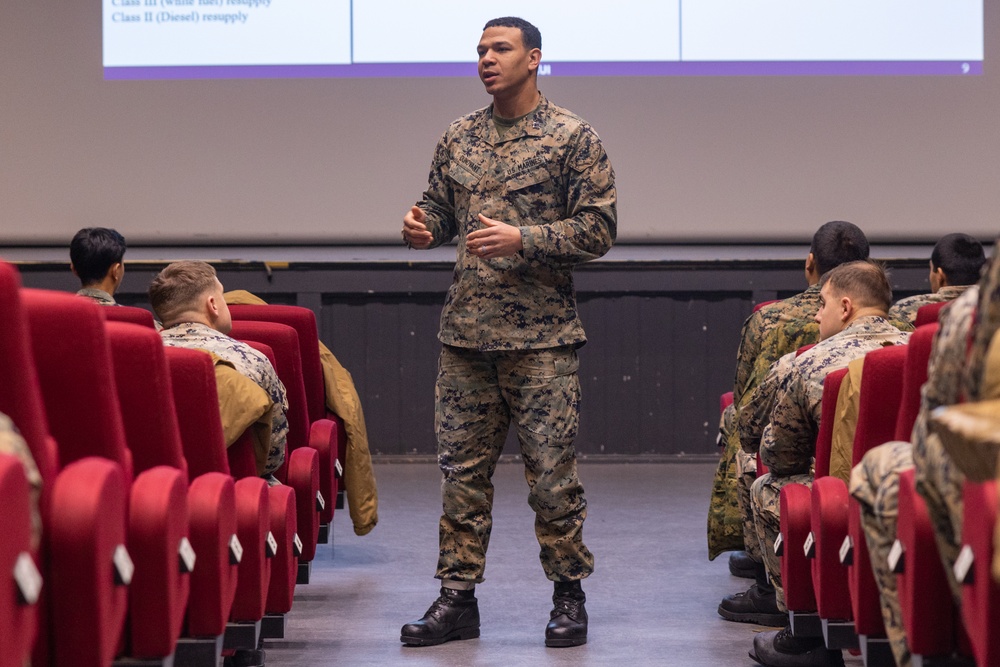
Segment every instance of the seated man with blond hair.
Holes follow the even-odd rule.
[[[268,436],[257,450],[258,473],[272,484],[278,483],[272,474],[284,463],[288,429],[287,413],[288,407],[285,389],[268,359],[250,346],[229,336],[232,326],[232,319],[223,295],[223,288],[212,265],[199,261],[181,261],[170,264],[158,274],[149,287],[150,302],[164,329],[160,333],[165,345],[208,351],[215,359],[221,411],[228,446],[254,421],[263,421]],[[225,370],[227,366],[238,372],[238,376]]]

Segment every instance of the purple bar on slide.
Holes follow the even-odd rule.
[[[815,61],[685,62],[543,62],[541,74],[553,76],[871,76],[982,75],[983,61],[843,61],[837,62]],[[459,77],[476,75],[476,63],[356,63],[348,65],[269,65],[221,66],[104,67],[104,79],[109,80],[226,79],[342,78],[427,77]]]

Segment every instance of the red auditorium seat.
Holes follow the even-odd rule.
[[[40,503],[44,537],[37,560],[44,582],[35,620],[28,619],[21,635],[4,636],[4,651],[15,655],[31,644],[32,622],[38,626],[32,656],[33,665],[77,665],[81,667],[102,667],[112,661],[120,641],[126,613],[127,591],[125,580],[115,578],[115,555],[125,551],[126,500],[125,477],[121,465],[104,458],[90,457],[60,464],[55,442],[51,439],[32,352],[28,325],[21,298],[19,277],[13,267],[0,261],[0,310],[5,324],[0,328],[0,410],[12,419],[29,446],[43,481]]]
[[[104,314],[106,321],[125,322],[135,324],[150,328],[155,330],[154,320],[152,314],[141,307],[121,306],[108,307]]]
[[[338,459],[342,471],[347,456],[345,431],[342,419],[327,409],[323,369],[320,359],[318,329],[314,313],[307,308],[287,305],[230,305],[230,311],[234,320],[249,320],[278,323],[293,327],[298,335],[301,358],[302,373],[310,431],[309,436],[310,445],[320,453],[320,485],[326,501],[319,519],[322,526],[329,527],[333,519],[335,507],[342,506],[342,489],[338,479],[337,465]],[[319,542],[326,543],[325,535]]]
[[[213,363],[209,355],[201,351],[168,347],[166,353],[185,453],[192,475],[219,472],[229,474],[231,461],[244,467],[235,484],[237,511],[237,532],[243,558],[239,563],[237,585],[226,634],[226,648],[256,648],[261,632],[261,622],[265,614],[272,575],[272,562],[278,550],[268,546],[269,541],[278,539],[272,535],[272,507],[295,501],[293,493],[287,486],[270,488],[256,473],[252,444],[248,434],[231,445],[227,452],[218,407],[218,397]],[[287,526],[287,515],[295,512],[287,510],[282,525]]]
[[[3,538],[0,542],[0,628],[0,637],[4,637],[4,647],[0,654],[0,667],[23,667],[28,661],[37,630],[36,604],[40,591],[38,584],[42,583],[38,577],[31,542],[31,523],[30,490],[22,463],[12,455],[0,454],[0,504],[3,508]],[[19,568],[27,568],[23,574]]]
[[[782,489],[780,499],[781,534],[785,546],[781,564],[785,595],[793,631],[798,636],[817,636],[823,633],[817,611],[818,605],[813,580],[821,563],[826,564],[830,556],[830,545],[822,532],[812,532],[811,520],[812,492],[804,485],[787,485]],[[831,441],[838,394],[846,368],[829,373],[825,379],[821,404],[822,410],[815,457],[815,484],[828,474]],[[805,546],[810,538],[812,542],[811,556],[807,556]],[[823,610],[831,613],[828,595]],[[827,615],[826,618],[845,618],[837,615]],[[833,546],[834,556],[839,544]],[[839,563],[835,573],[840,574]],[[825,571],[832,571],[828,564]]]
[[[127,534],[128,551],[135,565],[135,578],[129,591],[128,632],[124,646],[124,655],[141,659],[171,660],[179,633],[178,610],[184,610],[188,596],[189,574],[180,571],[178,549],[188,534],[187,483],[183,471],[167,466],[157,466],[134,475],[132,458],[127,448],[108,341],[104,328],[103,309],[72,295],[48,291],[23,289],[21,293],[28,319],[33,352],[51,430],[57,442],[60,461],[71,462],[95,455],[121,464],[129,491]]]
[[[858,464],[867,451],[894,438],[902,394],[902,383],[908,346],[899,345],[881,348],[868,353],[865,357],[861,384],[857,426],[852,456],[852,466]],[[855,629],[861,649],[868,665],[893,664],[893,658],[886,639],[878,588],[873,575],[857,501],[852,498],[849,505],[848,530],[853,546],[848,575]]]
[[[938,320],[941,309],[948,305],[951,301],[943,301],[925,305],[919,308],[915,320],[915,329],[925,325],[938,323]]]
[[[303,544],[303,549],[299,560],[304,563],[311,562],[315,556],[319,530],[320,513],[328,498],[321,492],[320,464],[321,454],[311,447],[309,418],[307,410],[298,334],[290,327],[277,323],[245,320],[233,322],[232,336],[240,340],[265,344],[271,348],[274,356],[274,366],[285,388],[288,402],[288,450],[285,464],[277,474],[278,478],[296,490],[296,503],[298,510],[298,534]]]
[[[972,647],[977,664],[984,667],[1000,664],[1000,587],[994,579],[991,572],[994,553],[994,530],[997,520],[998,501],[996,482],[992,481],[977,483],[966,480],[963,492],[964,503],[963,528],[963,548],[955,567],[956,578],[963,584],[962,595],[962,616]]]
[[[182,654],[199,646],[211,657],[197,664],[215,664],[231,608],[236,585],[236,564],[232,562],[229,545],[236,532],[236,505],[233,477],[218,471],[206,471],[199,475],[190,475],[188,492],[190,543],[197,560],[192,573],[185,636],[189,637],[177,651]],[[120,322],[109,322],[106,326],[113,356],[116,381],[127,440],[138,473],[159,466],[169,466],[188,473],[174,401],[170,374],[161,337],[153,329]],[[185,608],[179,608],[173,620],[179,630],[184,618]],[[132,604],[139,605],[144,602],[140,597]]]

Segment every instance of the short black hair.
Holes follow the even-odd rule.
[[[483,29],[484,31],[489,28],[498,27],[518,28],[522,34],[522,41],[527,50],[537,49],[541,49],[542,45],[542,40],[540,32],[538,28],[529,22],[519,17],[498,17],[487,22]]]
[[[979,280],[983,266],[986,261],[984,249],[981,243],[971,236],[963,233],[953,233],[942,237],[934,247],[931,257],[931,262],[933,269],[941,269],[948,280],[948,284],[958,286],[975,284]]]
[[[816,263],[817,271],[821,275],[834,268],[847,262],[866,260],[869,256],[869,243],[863,231],[852,223],[845,221],[832,221],[824,224],[816,232],[813,237],[810,250]]]
[[[126,248],[125,238],[115,229],[95,227],[80,229],[73,238],[70,245],[70,257],[72,265],[83,286],[94,284],[104,279],[112,266],[122,261]]]

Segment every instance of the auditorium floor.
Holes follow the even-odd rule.
[[[298,587],[294,608],[287,617],[285,638],[266,643],[267,667],[335,667],[370,665],[443,666],[590,665],[712,667],[754,665],[747,655],[758,626],[725,622],[715,612],[722,596],[745,589],[749,581],[729,576],[725,556],[709,563],[705,543],[706,510],[714,466],[707,464],[581,464],[580,469],[590,505],[584,539],[596,557],[596,571],[584,584],[590,621],[588,644],[572,649],[546,649],[542,642],[551,602],[551,584],[545,579],[538,563],[532,513],[526,502],[526,486],[520,464],[502,464],[497,468],[494,524],[485,583],[476,588],[482,619],[481,638],[418,649],[399,644],[400,626],[421,616],[439,590],[433,576],[437,552],[437,523],[439,512],[439,473],[433,464],[377,464],[381,523],[367,537],[354,536],[346,510],[335,518],[334,544],[319,547],[310,584]],[[848,658],[849,667],[861,665],[861,658]]]

